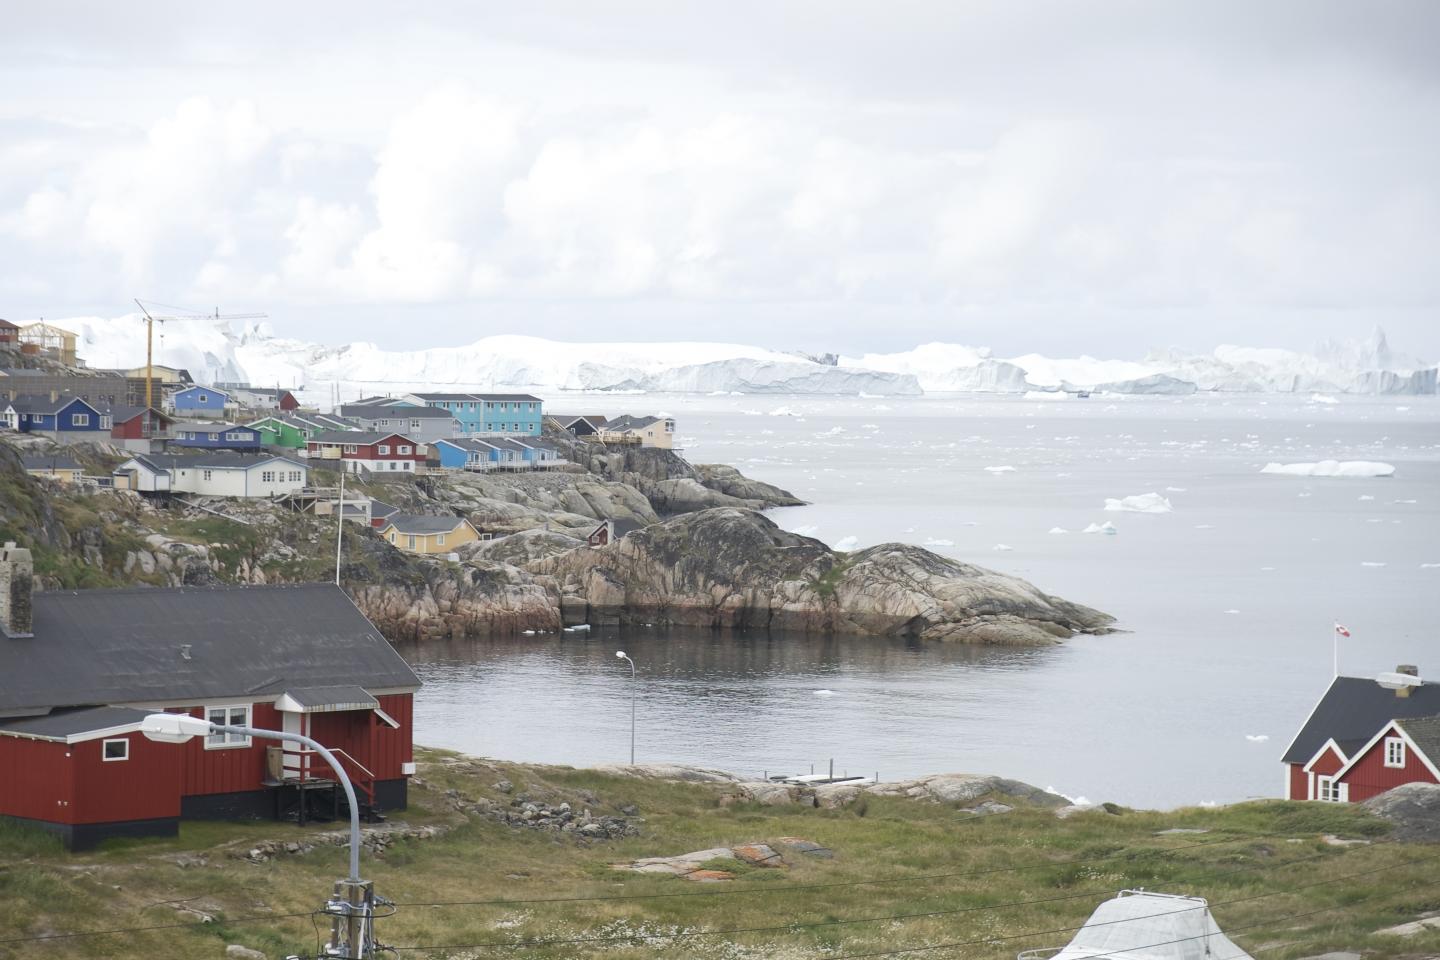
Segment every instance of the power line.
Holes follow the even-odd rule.
[[[1190,849],[1254,840],[1274,839],[1279,834],[1262,834],[1194,842],[1166,848],[1147,848],[1097,856],[1000,867],[981,870],[919,875],[904,877],[869,879],[728,889],[709,892],[688,892],[641,894],[626,894],[518,899],[492,899],[413,902],[396,902],[398,907],[500,906],[584,902],[599,902],[696,897],[714,897],[798,892],[858,886],[894,884],[977,877],[1024,870],[1108,861],[1129,857],[1135,858],[1152,853],[1165,855]]]
[[[705,931],[686,931],[670,934],[637,934],[513,941],[491,941],[465,944],[413,945],[391,948],[397,951],[474,949],[527,949],[547,946],[636,940],[643,936],[669,940],[679,940],[701,937],[786,931],[823,927],[927,918],[970,912],[997,910],[1000,906],[970,907],[924,913],[863,918],[843,919]],[[1252,901],[1313,888],[1416,864],[1440,860],[1438,855],[1350,874],[1282,890],[1219,902],[1210,906],[1220,906]],[[1081,927],[1069,927],[1002,937],[989,937],[973,942],[981,943],[1076,931]],[[1136,917],[1094,925],[1130,922]],[[1164,917],[1169,913],[1150,915]],[[1197,909],[1193,907],[1173,913]]]
[[[183,922],[91,931],[49,934],[0,939],[0,945],[72,939],[103,936],[120,935],[204,926],[204,922],[187,921]],[[222,920],[226,924],[242,924],[291,919],[311,916],[312,910],[300,913],[261,915]]]

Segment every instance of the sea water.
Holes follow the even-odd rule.
[[[854,398],[625,396],[622,406],[676,416],[688,459],[737,465],[748,475],[784,486],[813,505],[769,512],[779,525],[848,550],[898,540],[1031,580],[1042,590],[1112,613],[1122,632],[1035,649],[978,648],[880,639],[719,634],[640,627],[619,632],[453,643],[408,650],[426,685],[417,701],[417,741],[499,758],[582,765],[628,761],[633,693],[638,760],[692,763],[757,775],[829,769],[893,778],[951,771],[1003,774],[1092,800],[1162,807],[1280,795],[1280,755],[1332,677],[1334,621],[1351,629],[1338,648],[1342,673],[1368,676],[1407,662],[1440,680],[1440,402],[1433,398],[1207,396],[1058,399],[998,397]],[[1387,478],[1311,478],[1260,473],[1267,462],[1382,461],[1397,469]],[[617,408],[617,398],[585,397],[574,408]],[[640,668],[634,684],[616,649],[624,647]],[[1105,509],[1108,501],[1158,512]],[[1115,533],[1082,533],[1110,523]]]

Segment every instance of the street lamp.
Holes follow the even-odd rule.
[[[349,878],[335,884],[335,894],[327,903],[323,912],[333,915],[331,942],[322,956],[369,960],[374,957],[373,919],[374,915],[373,882],[361,880],[359,866],[360,844],[359,805],[350,778],[330,750],[315,740],[301,734],[233,725],[218,724],[186,714],[156,713],[147,716],[141,723],[141,732],[152,741],[178,744],[187,742],[194,737],[222,733],[265,739],[294,741],[315,751],[329,764],[346,795],[350,813]]]
[[[616,651],[616,657],[627,661],[630,665],[632,676],[631,740],[630,761],[631,766],[635,766],[635,726],[636,704],[636,666],[633,660],[623,651]]]

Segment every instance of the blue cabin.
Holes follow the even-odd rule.
[[[178,415],[204,416],[223,416],[226,408],[232,402],[228,393],[214,388],[196,385],[173,392],[170,397],[170,404]]]
[[[177,422],[171,426],[171,438],[168,442],[169,446],[187,448],[213,450],[256,451],[263,447],[260,431],[251,427],[220,422]]]
[[[15,429],[21,432],[47,434],[58,440],[86,440],[109,434],[112,424],[108,409],[101,409],[77,397],[61,396],[54,398],[30,395],[22,395],[9,402],[8,407],[14,411]]]
[[[468,436],[538,436],[542,433],[543,402],[540,398],[525,394],[418,393],[405,396],[406,401],[444,409],[460,422],[462,431]]]
[[[442,468],[475,470],[508,469],[553,465],[563,462],[554,448],[503,437],[441,439],[435,442],[434,446],[439,456]]]

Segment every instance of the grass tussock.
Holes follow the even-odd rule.
[[[366,853],[362,864],[379,892],[403,905],[378,928],[386,944],[431,948],[403,951],[405,957],[650,958],[812,958],[972,941],[969,947],[929,951],[922,956],[1008,959],[1021,949],[1061,945],[1098,903],[1125,887],[1207,896],[1220,923],[1242,946],[1268,959],[1287,960],[1340,949],[1362,950],[1368,959],[1440,950],[1440,930],[1403,941],[1374,932],[1440,907],[1440,849],[1386,842],[1386,825],[1351,806],[1263,802],[1226,808],[1082,813],[1063,820],[1041,809],[976,818],[943,804],[877,797],[845,810],[720,804],[717,787],[641,780],[585,770],[491,763],[437,751],[420,751],[422,787],[411,789],[411,809],[391,819],[450,827],[439,839],[395,843],[381,858]],[[185,823],[177,839],[115,843],[88,854],[66,854],[36,830],[0,826],[0,959],[219,956],[226,943],[242,943],[274,956],[315,951],[315,930],[306,912],[316,909],[345,868],[345,851],[335,845],[257,865],[234,856],[259,841],[296,839],[334,827],[254,823]],[[835,850],[834,860],[792,856],[783,871],[717,860],[712,866],[738,874],[732,883],[699,885],[670,877],[616,872],[611,863],[783,837],[804,837]],[[643,819],[642,836],[589,844],[543,832],[517,829],[457,811],[454,797],[507,804],[519,795],[612,816],[633,804]],[[13,937],[170,923],[186,924],[176,929],[25,944],[3,943]],[[1326,835],[1374,841],[1344,848],[1326,843]],[[420,905],[455,900],[485,902],[450,906]],[[652,899],[593,899],[681,893]],[[514,785],[507,795],[494,786],[503,778]],[[1160,833],[1178,827],[1207,833]]]

